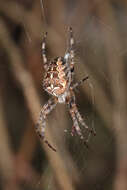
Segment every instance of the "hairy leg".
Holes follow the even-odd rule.
[[[44,69],[47,69],[47,62],[46,49],[46,40],[47,34],[46,32],[42,40],[42,56],[44,64]]]
[[[72,73],[74,69],[74,58],[75,54],[74,49],[75,40],[74,42],[73,32],[71,27],[69,27],[69,37],[67,45],[67,50],[64,57],[66,61],[70,60],[70,69]]]
[[[74,55],[75,57],[74,48],[74,42],[75,44],[74,40],[72,28],[70,26],[69,31],[70,35],[69,33],[70,37],[69,35],[69,47],[68,52],[70,53],[71,63],[70,62],[71,71],[75,70],[74,69]]]
[[[90,129],[84,121],[80,113],[77,108],[76,106],[75,113],[77,118],[80,124],[86,128],[89,132],[95,136],[96,134],[96,132],[92,129]]]
[[[67,50],[64,57],[66,64],[66,68],[67,68],[65,72],[67,73],[68,83],[68,90],[69,88],[70,87],[73,80],[74,65],[74,55],[75,57],[74,48],[74,40],[72,28],[70,26],[69,31],[69,37],[67,46]]]
[[[73,84],[71,88],[74,89],[76,88],[89,78],[89,76],[87,76],[85,77],[78,82],[77,81],[74,85]]]
[[[88,137],[85,141],[84,139],[84,142],[88,148],[88,146],[87,143],[89,139],[90,135],[91,134],[96,135],[96,132],[92,129],[91,129],[87,126],[78,110],[78,109],[75,102],[75,96],[73,92],[71,99],[67,101],[67,102],[69,109],[69,111],[71,115],[73,121],[72,134],[71,132],[72,136],[73,136],[76,131],[78,134],[78,136],[79,134],[82,140],[84,138],[82,134],[81,130],[79,126],[79,122],[82,126],[86,127],[85,128],[89,133]]]
[[[73,122],[72,133],[71,131],[72,137],[74,135],[75,131],[76,131],[78,135],[79,135],[82,140],[83,138],[83,134],[82,136],[81,130],[78,123],[76,116],[73,110],[74,109],[70,109],[69,111],[71,115]]]
[[[80,127],[79,128],[78,119],[77,121],[75,110],[76,106],[75,101],[75,97],[73,97],[75,96],[71,97],[71,99],[69,99],[68,98],[67,103],[69,110],[73,123],[72,132],[71,131],[72,137],[75,133],[76,131],[77,133],[80,137],[82,140],[83,138]]]
[[[52,150],[56,151],[57,150],[53,148],[45,138],[45,134],[46,120],[47,115],[53,110],[53,107],[54,109],[57,103],[57,100],[55,98],[53,99],[54,98],[48,100],[48,101],[43,107],[40,112],[40,114],[36,127],[36,131],[41,140],[43,140]]]

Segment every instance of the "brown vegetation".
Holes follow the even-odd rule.
[[[126,64],[127,46],[127,5],[126,1],[103,0],[99,1],[80,0],[76,1],[48,0],[43,0],[43,8],[40,1],[30,0],[1,0],[0,3],[0,181],[1,189],[9,189],[16,190],[20,189],[69,190],[85,190],[101,189],[127,190],[127,107],[126,88],[127,68]],[[90,138],[88,150],[85,146],[76,136],[72,138],[70,132],[72,124],[68,113],[63,105],[58,105],[48,118],[46,132],[46,137],[57,149],[56,153],[50,150],[45,144],[41,144],[35,132],[34,127],[38,118],[39,111],[49,97],[42,88],[43,64],[41,57],[41,44],[43,33],[48,31],[47,45],[48,49],[47,53],[49,58],[63,55],[66,48],[67,30],[68,26],[72,27],[74,31],[76,42],[76,53],[75,76],[77,81],[81,79],[87,74],[91,78],[81,86],[76,93],[78,106],[82,114],[89,126],[95,127],[98,136]],[[63,132],[67,129],[67,133]]]

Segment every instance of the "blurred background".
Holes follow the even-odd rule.
[[[95,0],[91,1],[87,0],[45,0],[41,1],[33,0],[0,0],[0,189],[5,190],[92,190],[127,190],[127,100],[126,95],[127,89],[126,85],[127,77],[127,0]],[[73,137],[70,135],[72,122],[65,105],[57,105],[56,109],[47,117],[46,137],[48,140],[58,151],[54,152],[45,145],[39,141],[35,131],[35,125],[37,121],[41,107],[46,103],[49,97],[42,87],[42,81],[44,73],[42,57],[41,56],[41,43],[44,32],[48,31],[47,44],[47,54],[49,59],[55,57],[64,55],[67,46],[68,30],[70,25],[73,29],[76,42],[75,49],[75,82],[88,75],[89,79],[76,90],[77,105],[88,126],[96,130],[96,137],[91,136],[88,143],[88,149],[77,135]],[[82,131],[86,137],[88,136],[82,126]]]

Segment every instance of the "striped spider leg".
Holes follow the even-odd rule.
[[[42,141],[46,143],[49,147],[50,148],[54,151],[56,151],[56,149],[51,145],[50,144],[45,138],[45,134],[46,120],[47,115],[54,109],[57,103],[57,99],[53,97],[54,98],[49,99],[47,103],[43,106],[40,112],[40,115],[38,121],[36,125],[36,132]]]
[[[92,134],[95,136],[96,134],[96,132],[92,129],[89,128],[83,119],[79,111],[78,110],[75,100],[75,95],[73,91],[74,90],[71,90],[71,94],[70,97],[67,98],[66,102],[68,106],[69,111],[72,119],[73,123],[71,134],[73,137],[76,132],[80,137],[83,141],[84,138],[81,131],[79,124],[82,124],[80,125],[84,126],[85,129],[88,130],[89,134]],[[89,136],[88,134],[88,138],[85,140],[84,141],[87,147],[88,147],[87,143],[88,143]],[[84,83],[84,80],[79,81],[81,82],[75,84],[74,86],[78,87],[76,86],[80,85],[83,81]],[[87,80],[87,77],[83,78]]]
[[[66,58],[67,54],[69,58],[70,56],[70,63],[71,79],[70,92],[71,96],[69,97],[69,101],[68,103],[68,99],[67,97],[67,102],[69,109],[70,114],[72,118],[73,123],[72,132],[71,131],[72,137],[76,131],[77,133],[81,138],[82,140],[83,138],[83,134],[82,136],[81,130],[79,126],[79,123],[85,127],[89,132],[95,135],[96,135],[95,131],[93,129],[89,129],[85,122],[84,121],[79,111],[78,110],[78,109],[75,102],[75,96],[73,90],[74,89],[76,88],[89,78],[88,76],[85,77],[78,82],[74,84],[72,84],[73,80],[74,64],[75,63],[74,60],[75,54],[74,50],[75,40],[74,40],[72,28],[71,27],[69,28],[70,34],[69,39],[68,50],[66,54],[65,55]],[[87,141],[86,144],[87,146]]]

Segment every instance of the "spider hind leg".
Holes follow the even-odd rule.
[[[48,62],[46,54],[46,43],[47,31],[44,35],[44,36],[42,40],[42,56],[44,64],[44,69],[46,70],[48,67]]]

